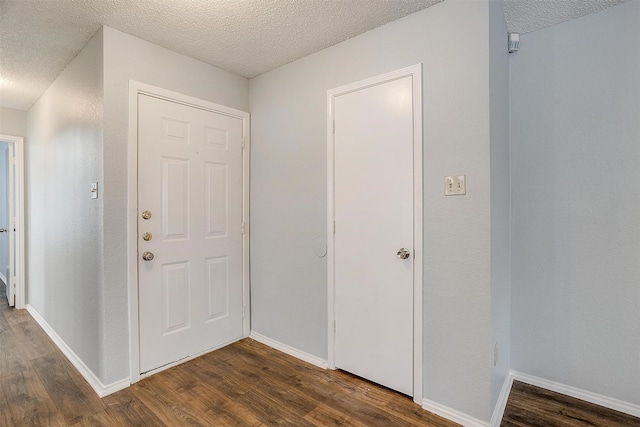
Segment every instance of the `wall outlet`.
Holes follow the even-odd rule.
[[[445,196],[458,195],[466,195],[466,175],[455,175],[453,176],[445,176]]]
[[[494,346],[494,357],[493,362],[494,366],[497,366],[499,354],[499,347],[497,342]]]

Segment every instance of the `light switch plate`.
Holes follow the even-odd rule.
[[[91,184],[91,191],[90,189],[91,195],[91,199],[97,199],[98,197],[98,183],[96,182],[92,183]]]
[[[466,195],[466,175],[455,175],[453,176],[446,176],[444,181],[445,187],[445,196],[458,195]]]

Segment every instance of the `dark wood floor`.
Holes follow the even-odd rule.
[[[320,369],[249,339],[244,340],[143,380],[126,389],[102,399],[98,398],[86,382],[49,339],[26,311],[10,309],[5,301],[4,286],[0,285],[0,426],[338,426],[452,426],[457,425],[421,409],[407,397],[343,372]],[[614,426],[640,426],[637,419],[623,418],[618,414],[582,406],[564,397],[553,396],[517,383],[511,395],[503,426]],[[594,418],[581,411],[605,417],[609,418]]]
[[[249,339],[244,340],[143,380],[122,391],[100,399],[25,310],[11,310],[5,301],[4,286],[0,285],[0,411],[0,426],[292,426],[452,426],[456,425],[421,409],[407,397],[339,371],[324,370],[303,362]]]
[[[505,427],[526,426],[538,427],[557,426],[627,426],[640,427],[640,419],[606,408],[602,407],[558,393],[517,381],[514,381],[502,421],[501,426]]]

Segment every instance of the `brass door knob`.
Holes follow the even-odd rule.
[[[146,261],[150,261],[154,259],[154,254],[151,252],[143,252],[142,257],[142,259]]]
[[[144,241],[148,241],[152,239],[152,233],[148,232],[144,232],[142,237]]]
[[[142,212],[141,217],[146,220],[150,219],[151,217],[152,216],[150,211],[146,211],[146,210]]]

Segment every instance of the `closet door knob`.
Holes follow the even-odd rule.
[[[408,259],[410,256],[410,250],[409,252],[406,248],[402,248],[397,252],[397,256],[401,259]]]

